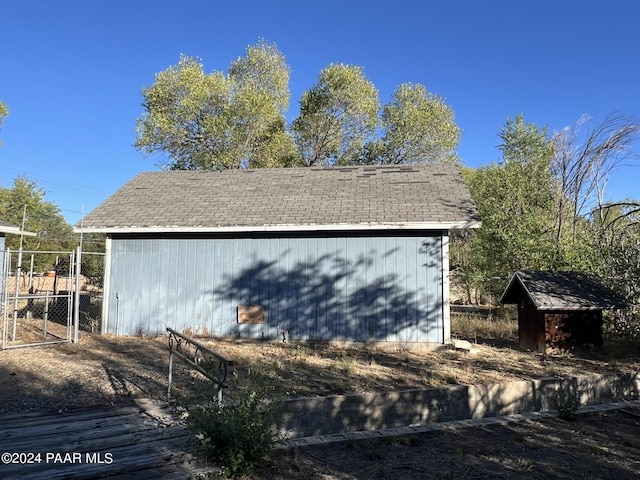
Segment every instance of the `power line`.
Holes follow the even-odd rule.
[[[105,193],[111,193],[101,188],[90,186],[74,182],[35,175],[25,171],[22,171],[0,165],[0,170],[12,173],[19,176],[23,176],[31,179],[79,191],[93,191]],[[80,211],[75,213],[81,213]]]

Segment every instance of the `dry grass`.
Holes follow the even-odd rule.
[[[483,384],[547,377],[581,375],[593,373],[632,373],[640,369],[640,352],[638,345],[609,340],[605,346],[605,351],[578,355],[543,355],[517,350],[517,322],[508,316],[454,315],[452,329],[456,337],[466,339],[474,343],[474,353],[446,348],[431,352],[391,351],[320,344],[302,344],[259,342],[239,342],[220,340],[210,342],[211,347],[234,360],[236,368],[235,386],[246,386],[272,385],[280,396],[312,396],[462,385]],[[235,390],[231,388],[228,394],[233,396]]]
[[[253,341],[206,340],[211,347],[235,362],[235,376],[226,395],[233,397],[246,389],[261,386],[273,387],[279,396],[288,397],[370,392],[456,385],[486,384],[513,380],[612,372],[631,373],[640,370],[640,350],[637,343],[624,344],[610,340],[605,343],[605,352],[580,355],[551,356],[518,351],[514,321],[495,316],[489,319],[476,315],[454,316],[452,329],[456,337],[476,342],[474,353],[446,348],[431,352],[393,351],[327,345]],[[0,412],[65,408],[117,402],[122,397],[149,397],[166,398],[168,359],[166,338],[117,337],[83,334],[80,343],[0,351]],[[178,361],[175,365],[174,394],[185,401],[194,402],[213,395],[212,385]]]
[[[505,342],[515,344],[518,338],[518,329],[517,320],[512,309],[503,307],[501,310],[493,311],[486,309],[468,313],[462,311],[457,313],[454,311],[451,316],[452,320],[452,335],[469,340],[475,343],[487,341],[494,343]]]

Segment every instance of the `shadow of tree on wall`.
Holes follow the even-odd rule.
[[[385,262],[395,262],[396,249],[391,249],[379,256],[375,250],[351,259],[334,254],[325,254],[315,259],[287,264],[288,250],[281,258],[269,261],[257,259],[250,266],[224,278],[223,285],[213,290],[214,297],[238,305],[259,304],[266,306],[266,323],[262,325],[228,324],[226,331],[214,331],[214,335],[271,338],[277,337],[306,340],[348,340],[365,342],[384,341],[413,342],[443,342],[442,321],[441,272],[434,278],[426,278],[437,264],[430,245],[423,245],[418,255],[423,260],[404,258],[408,269],[417,279],[398,273],[396,267],[385,269]]]

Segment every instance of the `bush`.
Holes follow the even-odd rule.
[[[198,407],[189,413],[190,426],[202,436],[204,455],[221,467],[223,475],[235,477],[251,471],[273,447],[278,438],[278,430],[280,415],[280,402],[269,398],[266,390],[247,392],[240,401],[227,403],[214,402],[210,407]]]
[[[604,315],[604,329],[605,333],[612,334],[619,337],[634,340],[640,339],[640,320],[636,312],[634,312],[631,308],[618,312],[614,315]]]
[[[580,406],[580,399],[575,391],[564,392],[566,391],[560,391],[556,398],[556,407],[558,415],[560,418],[566,421],[576,421]]]

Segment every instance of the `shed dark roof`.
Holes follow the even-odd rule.
[[[366,229],[404,228],[411,229],[434,229],[471,228],[480,226],[480,216],[458,169],[455,165],[421,165],[417,166],[373,166],[334,168],[294,168],[214,171],[164,171],[140,173],[85,217],[82,223],[75,226],[77,230],[111,233],[159,232],[260,231]]]
[[[605,287],[594,277],[579,272],[527,271],[519,271],[514,274],[500,299],[500,303],[509,304],[518,303],[518,290],[525,292],[538,310],[592,310],[614,308],[623,308],[625,304],[623,300]]]

